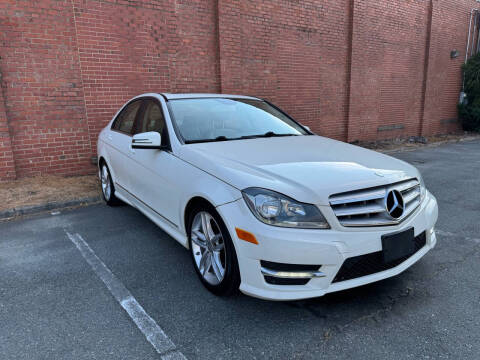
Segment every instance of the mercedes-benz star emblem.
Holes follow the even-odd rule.
[[[385,203],[386,209],[388,213],[392,218],[397,219],[401,217],[403,215],[404,211],[404,202],[402,194],[397,190],[392,190],[387,193],[385,200]]]

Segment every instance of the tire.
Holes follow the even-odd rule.
[[[119,201],[115,195],[115,190],[108,166],[104,162],[100,168],[100,175],[102,195],[104,200],[109,206],[113,206],[118,205]]]
[[[233,243],[230,235],[223,221],[213,206],[205,204],[194,208],[190,213],[187,225],[190,252],[194,268],[200,280],[207,289],[216,295],[221,296],[225,296],[233,294],[237,292],[240,284],[240,275],[237,258]],[[207,224],[207,229],[208,237],[205,237],[205,227],[204,223]]]

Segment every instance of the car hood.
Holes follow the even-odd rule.
[[[398,159],[353,145],[323,137],[313,135],[309,136],[275,137],[201,143],[184,145],[180,147],[179,158],[203,170],[240,190],[250,187],[260,187],[276,191],[291,197],[298,201],[328,206],[330,195],[347,191],[388,184],[405,179],[419,176],[418,171],[412,166]]]

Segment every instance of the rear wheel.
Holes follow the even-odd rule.
[[[102,193],[104,199],[106,203],[110,206],[116,205],[119,202],[115,196],[115,190],[108,166],[103,162],[100,169],[100,174]]]
[[[233,243],[227,229],[222,220],[214,208],[206,205],[195,208],[189,219],[189,242],[191,254],[194,266],[198,276],[206,288],[217,295],[228,295],[233,293],[238,289],[240,282],[240,277],[237,259]]]

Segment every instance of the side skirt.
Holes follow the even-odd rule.
[[[123,201],[129,205],[137,209],[158,226],[182,245],[188,249],[188,239],[186,235],[179,231],[178,227],[164,218],[160,215],[155,212],[121,187],[117,184],[115,184],[116,196]]]

